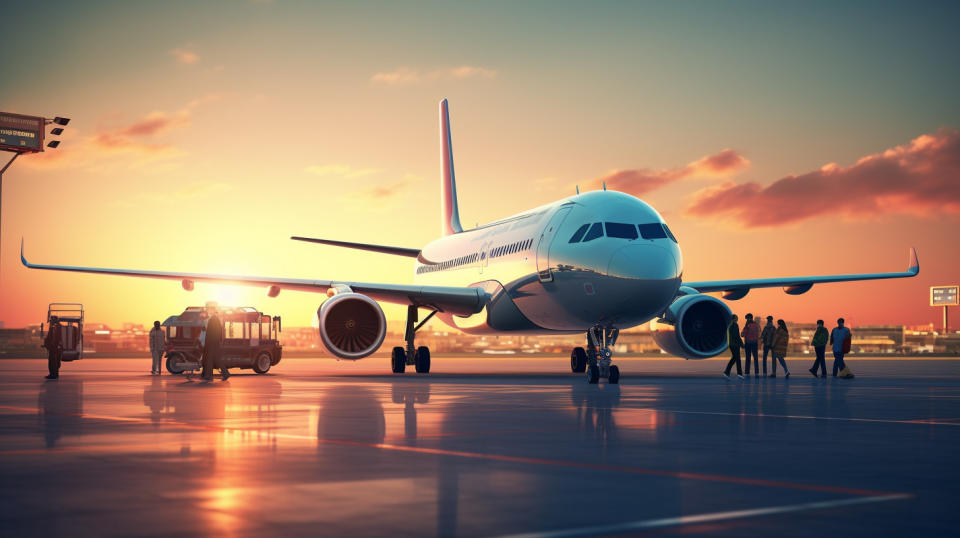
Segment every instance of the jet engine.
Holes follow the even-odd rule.
[[[670,354],[688,359],[704,359],[718,355],[727,349],[727,330],[732,318],[732,313],[725,303],[715,297],[699,294],[693,294],[678,298],[669,306],[663,316],[654,322],[652,327],[654,340],[660,348]]]
[[[329,351],[341,359],[354,360],[364,358],[375,352],[383,342],[386,332],[386,323],[384,314],[379,304],[374,300],[364,295],[356,293],[342,293],[333,296],[322,304],[318,310],[319,331],[322,342]]]

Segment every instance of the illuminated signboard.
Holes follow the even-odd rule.
[[[960,296],[958,296],[958,291],[960,291],[960,286],[935,286],[930,288],[930,302],[931,306],[955,306],[960,305]]]
[[[12,151],[22,153],[38,152],[43,151],[43,145],[45,126],[45,118],[8,113],[0,113],[0,150]]]

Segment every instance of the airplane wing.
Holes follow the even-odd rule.
[[[415,305],[463,316],[474,314],[482,310],[486,300],[486,294],[481,288],[386,284],[323,280],[277,278],[177,272],[35,264],[27,261],[23,251],[23,242],[21,242],[21,262],[26,268],[139,277],[180,281],[184,289],[192,290],[195,282],[256,286],[267,287],[269,296],[275,296],[283,289],[324,293],[331,289],[346,288],[384,302],[406,305]]]
[[[783,287],[785,292],[789,294],[798,295],[806,292],[815,284],[838,282],[914,277],[919,273],[919,263],[916,250],[911,248],[909,254],[909,262],[908,269],[903,272],[833,275],[777,278],[689,282],[683,282],[683,286],[689,287],[703,293],[716,292],[723,292],[724,298],[732,300],[742,298],[751,288]]]

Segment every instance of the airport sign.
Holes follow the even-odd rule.
[[[960,296],[958,296],[958,291],[960,291],[960,286],[935,286],[930,288],[930,306],[956,306],[960,305]]]
[[[0,112],[0,150],[11,151],[21,153],[43,152],[43,142],[46,122],[44,118],[17,114]]]

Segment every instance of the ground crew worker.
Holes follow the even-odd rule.
[[[817,328],[810,344],[815,348],[816,358],[812,367],[809,371],[814,377],[818,377],[817,373],[818,367],[822,370],[822,377],[827,378],[825,360],[825,347],[829,338],[828,333],[824,326],[824,320],[817,320]]]
[[[838,326],[831,331],[830,338],[830,342],[835,359],[833,365],[833,377],[837,377],[839,372],[846,370],[846,366],[843,360],[845,353],[849,351],[850,341],[852,338],[852,334],[849,328],[845,327],[845,322],[844,318],[837,319]]]
[[[789,334],[786,326],[784,320],[781,319],[777,321],[777,326],[772,347],[773,359],[771,360],[772,370],[770,377],[776,377],[777,361],[782,365],[785,372],[785,377],[789,377],[790,373],[785,362],[785,357],[789,341]]]
[[[739,327],[737,323],[738,317],[734,313],[728,331],[728,338],[729,348],[731,352],[731,358],[726,367],[723,373],[723,377],[728,378],[733,365],[736,364],[738,378],[743,379],[740,356],[740,349],[743,344],[740,334]]]
[[[48,355],[48,375],[44,377],[47,379],[58,379],[61,360],[62,349],[61,330],[58,316],[51,316],[47,335],[45,336],[43,347],[46,348]]]
[[[152,365],[151,374],[156,375],[161,375],[161,360],[166,344],[165,333],[161,326],[159,321],[154,321],[154,325],[149,334],[149,345],[152,356]]]
[[[751,313],[745,315],[746,322],[741,335],[744,341],[745,359],[745,373],[748,377],[750,373],[751,357],[751,353],[753,357],[755,377],[759,377],[760,373],[758,354],[759,325],[755,322]]]
[[[213,311],[212,315],[208,318],[206,324],[202,371],[201,377],[208,381],[212,381],[214,367],[220,366],[221,360],[222,325],[216,311]]]
[[[773,323],[773,316],[767,316],[767,322],[761,334],[760,340],[762,341],[763,347],[763,375],[766,376],[767,372],[767,357],[772,348],[774,336],[776,329]]]

